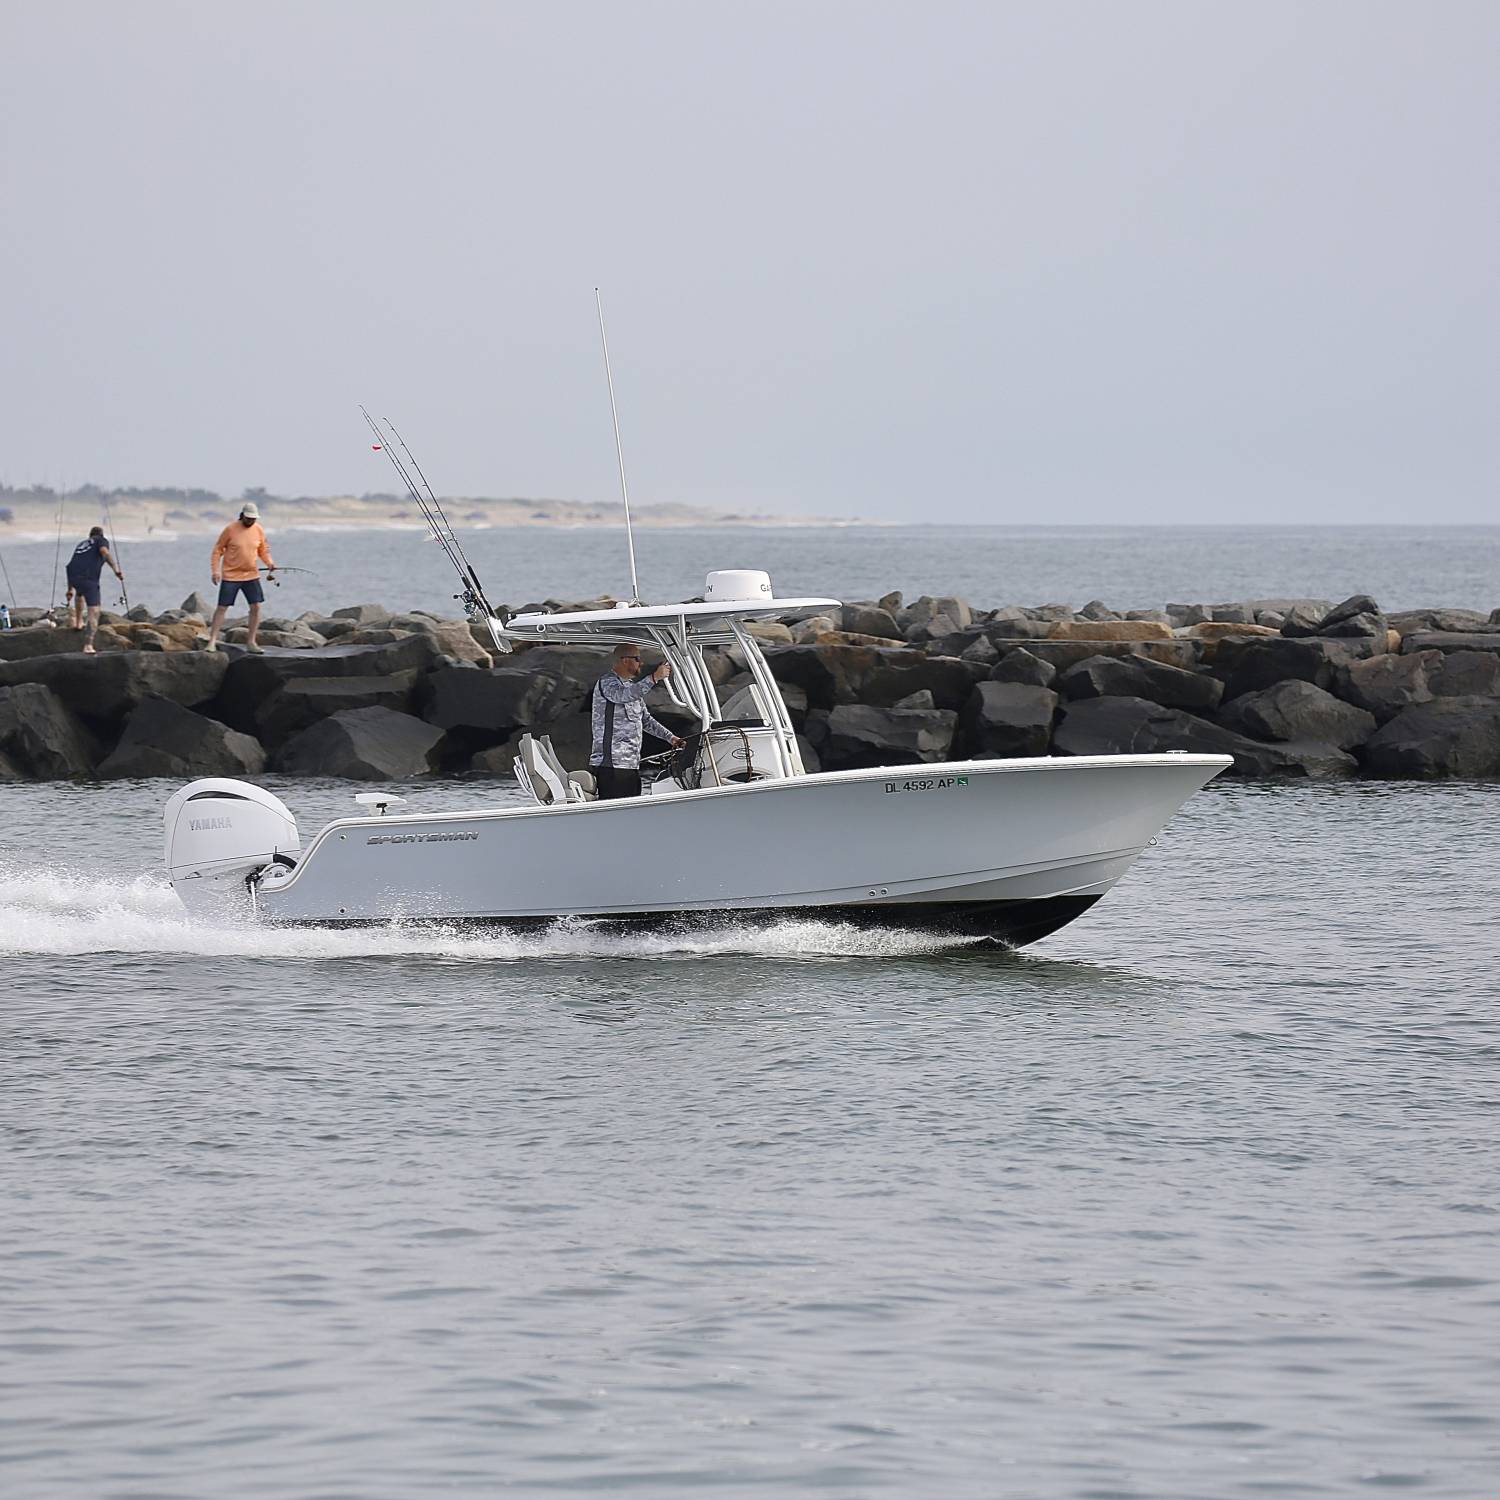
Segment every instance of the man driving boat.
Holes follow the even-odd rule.
[[[642,681],[643,664],[639,645],[625,643],[615,647],[610,668],[597,682],[592,698],[592,747],[590,769],[595,778],[599,800],[639,796],[641,789],[640,762],[643,736],[646,731],[678,748],[684,741],[651,715],[644,701],[654,687],[671,675],[671,666],[664,662]]]

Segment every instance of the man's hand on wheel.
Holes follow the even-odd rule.
[[[671,741],[671,745],[673,749],[677,749],[683,747],[686,742],[684,738],[678,736],[674,736]]]

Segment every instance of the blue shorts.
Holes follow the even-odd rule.
[[[99,607],[101,602],[99,580],[85,581],[77,581],[69,579],[69,585],[88,607]]]
[[[243,592],[246,603],[252,605],[262,604],[264,600],[264,593],[261,581],[257,579],[233,581],[225,579],[220,586],[217,604],[222,607],[232,606],[235,602],[237,594]]]

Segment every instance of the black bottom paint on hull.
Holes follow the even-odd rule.
[[[403,925],[525,930],[543,929],[564,920],[633,929],[693,931],[730,924],[801,920],[842,921],[873,928],[897,929],[978,938],[1016,949],[1045,938],[1087,911],[1101,897],[1092,895],[1018,901],[744,908],[714,911],[618,913],[556,917],[402,919]],[[335,920],[284,924],[319,927],[366,927],[387,925],[385,921]]]

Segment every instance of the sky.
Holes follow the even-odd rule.
[[[1500,460],[1500,7],[1493,0],[967,4],[826,0],[573,3],[5,0],[0,19],[0,482],[186,486],[323,495],[391,489],[393,478],[367,444],[357,404],[395,418],[440,493],[605,500],[618,488],[594,298],[602,288],[632,498],[791,514],[952,523],[1493,522]]]

